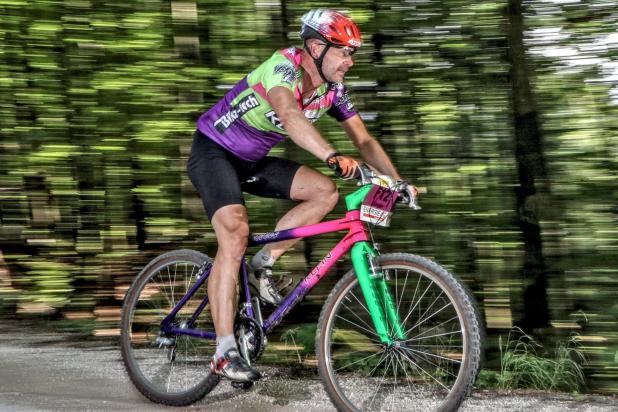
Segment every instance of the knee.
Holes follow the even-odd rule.
[[[339,200],[339,193],[335,184],[332,180],[327,180],[322,186],[319,191],[318,195],[320,200],[324,206],[328,213],[336,206]]]
[[[223,253],[227,257],[236,260],[241,260],[243,257],[248,244],[249,228],[248,222],[244,221],[236,221],[227,223],[224,233],[217,233],[219,248],[219,253]]]

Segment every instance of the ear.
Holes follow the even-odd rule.
[[[312,58],[316,59],[319,57],[320,53],[318,51],[318,47],[319,49],[321,43],[315,39],[308,39],[308,47]]]

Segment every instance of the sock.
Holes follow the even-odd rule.
[[[262,249],[251,259],[250,265],[253,270],[257,270],[262,268],[266,266],[271,266],[275,263],[276,259],[270,255],[270,253]]]
[[[237,347],[234,335],[229,335],[225,336],[220,337],[222,338],[217,339],[217,343],[215,356],[217,359],[223,357],[226,352],[230,349]]]

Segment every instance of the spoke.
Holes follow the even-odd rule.
[[[358,314],[351,309],[342,301],[342,306],[344,307],[357,318],[369,329],[372,327],[366,323]]]
[[[385,379],[385,377],[390,365],[390,361],[392,360],[392,356],[389,354],[387,354],[387,363],[381,380],[370,402],[368,406],[372,405],[375,398],[378,393],[381,386]]]
[[[148,379],[152,382],[158,387],[165,387],[167,384],[167,379],[165,378],[166,372],[169,377],[169,370],[170,366],[169,362],[157,367],[155,371],[148,370],[150,376]],[[153,362],[148,355],[144,355],[140,360],[146,360],[146,366],[149,365],[148,361]]]
[[[336,372],[340,371],[342,369],[346,368],[364,360],[367,360],[371,358],[380,354],[384,355],[384,352],[377,352],[375,353],[367,356],[363,358],[361,358],[353,362],[338,368],[334,371]]]
[[[193,339],[191,339],[187,336],[185,336],[183,340],[185,341],[186,353],[188,353],[188,346],[190,345],[194,352],[194,353],[198,354],[200,351],[200,349],[193,343]]]
[[[406,286],[409,274],[409,271],[406,271],[406,276],[404,282],[404,284],[402,288],[402,292],[397,305],[397,313],[399,313],[400,306],[404,295],[405,287]],[[395,269],[395,275],[397,278],[397,269]]]
[[[170,305],[170,311],[174,307],[169,297],[165,291],[159,286],[165,283],[165,282],[161,276],[161,271],[158,271],[156,277],[157,277],[161,280],[160,284],[159,282],[155,282],[155,285],[152,287],[156,287],[161,293],[165,298],[167,300],[169,307]],[[148,285],[147,283],[146,288]],[[153,279],[154,281],[154,276]]]
[[[365,331],[379,338],[379,336],[375,333],[347,319],[340,316],[341,315],[336,315],[336,317],[341,319],[359,328],[360,329]],[[370,338],[368,337],[368,339],[372,339]],[[376,341],[374,340],[373,340],[374,342]]]
[[[449,303],[441,308],[430,316],[424,319],[419,320],[416,325],[407,330],[405,334],[407,335],[407,334],[418,326],[432,318],[439,313],[445,309],[450,306],[452,306],[452,302],[449,301]]]
[[[409,357],[405,352],[401,352],[404,357],[417,368],[439,384],[441,386],[448,391],[450,391],[451,390],[444,385],[444,384],[437,380],[437,379],[427,372]]]
[[[395,300],[397,300],[397,296],[399,295],[398,292],[398,278],[395,273]],[[386,272],[385,275],[386,277]]]
[[[370,313],[369,311],[361,301],[356,296],[352,290],[349,291],[349,292],[354,298],[363,308],[368,314]]]
[[[176,264],[174,267],[174,275],[172,283],[172,301],[174,305],[174,307],[176,306],[175,291],[177,272],[177,270],[178,268]],[[185,267],[186,269],[186,265],[185,263]]]
[[[405,324],[412,313],[416,308],[417,306],[422,300],[424,296],[432,285],[432,282],[430,282],[416,304],[414,304],[414,307],[411,307],[414,301],[412,300],[410,303],[410,308],[405,318],[402,322],[402,325],[406,325]],[[420,279],[419,277],[419,281],[420,283]]]
[[[169,297],[166,292],[163,288],[157,284],[156,286],[151,286],[159,291],[158,294],[160,294],[164,298],[167,303],[169,308],[167,309],[164,308],[164,304],[155,309],[158,309],[164,312],[171,310],[173,307]],[[149,300],[145,302],[150,302],[150,300]]]
[[[169,287],[170,291],[170,295],[172,303],[172,308],[175,307],[175,302],[173,292],[173,288],[171,280],[171,275],[169,267],[169,264],[166,268],[167,270]]]
[[[454,331],[450,332],[447,332],[442,334],[438,334],[429,336],[419,337],[412,338],[405,341],[404,342],[416,341],[418,340],[427,339],[435,337],[444,336],[450,335],[458,333],[461,333],[461,331]]]
[[[411,299],[409,308],[411,307],[416,298],[419,288],[422,277],[422,275],[419,275],[419,276],[412,299]],[[405,323],[411,312],[411,309],[408,313],[408,314],[402,323],[402,325],[405,325]]]
[[[458,375],[456,375],[443,366],[430,360],[419,353],[416,354],[423,360],[436,368],[436,370],[442,370],[456,379]],[[409,349],[405,349],[403,350],[409,351]]]
[[[369,373],[367,376],[370,377],[377,368],[381,365],[384,360],[384,359],[387,355],[387,353],[386,352],[382,352],[382,356],[379,361],[376,365]]]
[[[397,355],[396,356],[397,361],[399,362],[403,370],[406,377],[407,384],[410,390],[410,394],[412,395],[414,391],[411,385],[412,379],[408,374],[406,369],[406,365],[402,362],[399,356],[400,355],[399,352],[396,352]]]
[[[433,306],[439,298],[443,293],[442,289],[440,292],[440,293],[427,308],[423,313],[423,314],[419,316],[419,320],[418,320],[416,325],[415,325],[410,329],[412,329],[418,325]]]
[[[172,373],[173,372],[174,364],[173,362],[170,362],[170,368],[167,381],[166,388],[167,392],[171,391],[170,390],[170,386]]]
[[[188,388],[188,381],[189,381],[188,376],[188,372],[189,372],[187,356],[188,358],[188,339],[185,339],[184,343],[185,359],[184,365],[185,375],[185,385],[184,387],[186,391]]]
[[[445,360],[447,361],[457,363],[461,365],[462,361],[434,354],[430,352],[426,352],[406,347],[404,349],[414,353],[423,354]]]
[[[396,397],[397,376],[397,362],[396,364],[397,357],[395,353],[392,357],[393,357],[393,363],[392,361],[394,375],[393,390],[393,397],[392,395],[393,403]]]
[[[463,346],[461,345],[440,344],[432,345],[416,344],[418,345],[406,345],[407,348],[416,347],[424,347],[429,348],[433,347],[446,348],[459,348],[463,349]]]
[[[195,274],[199,267],[189,261],[175,261],[157,268],[149,274],[145,284],[134,303],[131,314],[130,328],[131,338],[130,355],[137,363],[145,380],[162,393],[177,394],[190,390],[200,383],[203,377],[202,371],[207,360],[206,352],[214,351],[213,346],[205,340],[182,335],[177,336],[174,347],[158,347],[154,341],[160,333],[160,323],[187,293],[190,289],[191,284],[195,282]],[[185,309],[177,315],[177,321],[186,321],[189,317],[183,313]],[[195,295],[187,303],[186,308],[195,307]],[[212,320],[206,319],[210,326],[204,325],[208,330],[212,330]],[[176,356],[172,362],[172,348]]]
[[[441,323],[430,328],[425,330],[417,335],[415,336],[421,336],[426,333],[443,325],[446,323],[458,318],[458,317],[456,314],[455,316]]]
[[[155,306],[155,304],[149,299],[150,300],[141,299],[143,300],[139,300],[140,307],[136,307],[136,311],[139,310],[145,310],[145,308],[142,308],[141,305],[146,305],[158,311],[163,311],[163,308],[160,306]],[[160,291],[161,291],[158,287],[156,288]]]
[[[397,301],[398,291],[398,278],[395,273],[395,297],[394,301],[396,302]],[[396,323],[391,322],[391,326],[389,332],[389,336],[393,336],[393,333],[396,325],[394,324]],[[388,320],[388,316],[386,314],[386,307],[385,310],[385,315]],[[398,309],[400,308],[397,308],[397,315],[398,313]],[[386,280],[383,281],[386,283]],[[385,275],[386,277],[386,272]]]
[[[194,275],[194,271],[196,267],[194,266],[191,271],[191,273],[187,285],[186,283],[186,287],[185,294],[189,291],[190,287],[193,283]],[[199,273],[199,268],[198,271]]]
[[[356,353],[362,352],[367,353],[367,351],[365,350],[358,350],[350,352],[348,351],[341,351],[341,353],[335,355],[331,355],[332,358],[334,359],[338,357],[342,357]],[[378,353],[382,353],[380,352],[376,352],[373,354]]]

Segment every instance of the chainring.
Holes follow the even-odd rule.
[[[267,342],[262,328],[255,319],[243,316],[237,316],[234,327],[234,334],[241,353],[244,357],[243,349],[244,345],[241,339],[245,340],[247,351],[251,362],[258,360],[262,354]]]

